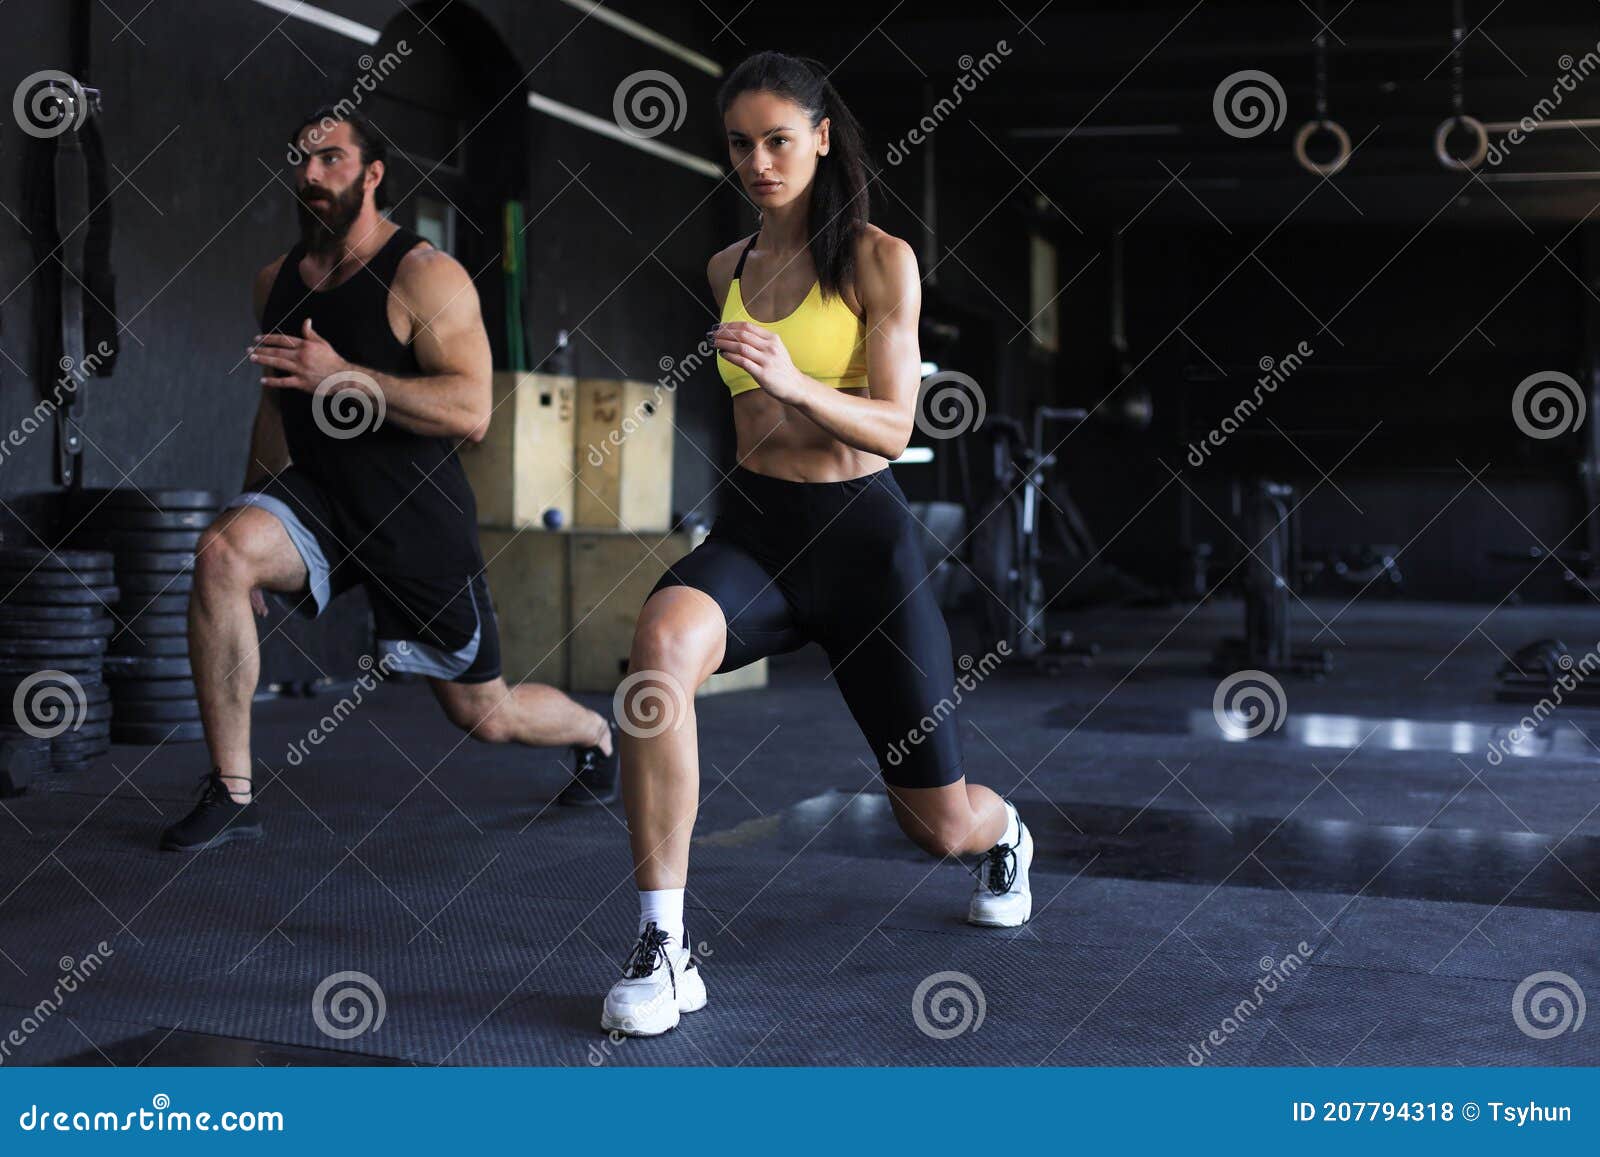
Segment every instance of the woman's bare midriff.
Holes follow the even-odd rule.
[[[749,471],[795,482],[836,482],[861,477],[886,468],[886,458],[849,447],[800,412],[755,389],[733,398],[739,464]],[[865,396],[865,389],[847,391],[857,396]]]

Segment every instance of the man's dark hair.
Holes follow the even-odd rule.
[[[385,140],[368,119],[358,111],[334,105],[325,105],[299,119],[289,141],[289,156],[296,164],[300,160],[299,139],[306,126],[317,125],[317,131],[325,136],[338,123],[348,123],[360,152],[361,165],[365,166],[375,161],[382,161],[387,169],[388,151]],[[381,211],[389,206],[387,174],[374,190],[374,206]]]

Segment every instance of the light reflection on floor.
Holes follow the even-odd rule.
[[[1287,712],[1280,725],[1252,734],[1259,726],[1249,717],[1196,708],[1188,713],[1189,734],[1238,742],[1280,741],[1310,747],[1407,751],[1441,751],[1477,757],[1496,764],[1508,757],[1527,758],[1551,755],[1600,759],[1600,747],[1579,727],[1549,718],[1540,729],[1529,732],[1516,725],[1486,725],[1459,720],[1443,721],[1316,713]]]

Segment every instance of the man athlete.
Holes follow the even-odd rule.
[[[213,769],[193,811],[161,834],[162,848],[187,852],[264,834],[252,793],[250,710],[259,675],[258,637],[250,610],[265,614],[264,589],[289,595],[299,611],[314,618],[342,590],[363,585],[372,605],[380,669],[424,674],[449,719],[481,742],[574,747],[577,767],[562,802],[607,802],[616,796],[615,724],[548,685],[508,685],[501,676],[498,633],[478,542],[475,500],[454,447],[484,438],[492,414],[491,352],[472,278],[456,260],[380,214],[387,150],[361,114],[324,107],[303,120],[295,133],[296,185],[301,241],[255,276],[253,301],[260,328],[249,357],[264,373],[243,491],[204,532],[198,545],[188,627],[190,660]]]

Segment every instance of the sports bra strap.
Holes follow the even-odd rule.
[[[734,280],[740,279],[748,254],[754,246],[759,234],[753,235],[749,242],[741,253],[733,275]]]

